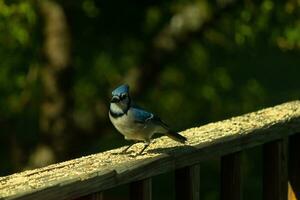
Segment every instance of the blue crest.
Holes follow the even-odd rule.
[[[123,84],[125,85],[122,85],[116,88],[116,89],[112,91],[112,96],[116,96],[120,95],[124,93],[127,93],[128,95],[129,91],[129,86],[127,84]]]

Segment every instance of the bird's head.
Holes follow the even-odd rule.
[[[112,92],[111,104],[113,104],[118,107],[122,109],[123,111],[128,110],[128,108],[130,105],[129,87],[127,84],[126,84],[118,87],[114,90]]]

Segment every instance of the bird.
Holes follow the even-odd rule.
[[[144,146],[138,155],[142,154],[146,148],[150,145],[152,136],[157,133],[165,135],[178,142],[183,143],[187,142],[187,138],[174,131],[170,129],[168,125],[164,122],[156,115],[136,105],[132,100],[130,96],[128,84],[122,84],[112,91],[112,96],[110,102],[109,112],[109,116],[110,120],[116,129],[124,136],[125,140],[130,140],[134,142],[122,151],[122,153],[126,153],[128,149],[132,146],[137,142],[143,142]]]

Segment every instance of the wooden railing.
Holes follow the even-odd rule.
[[[179,144],[166,137],[154,139],[146,153],[135,157],[135,152],[142,148],[142,144],[136,144],[128,154],[119,154],[124,147],[52,165],[42,168],[23,172],[0,178],[0,199],[81,199],[103,199],[102,192],[110,188],[129,183],[130,187],[130,199],[137,199],[142,200],[151,199],[151,177],[164,173],[175,170],[175,183],[176,199],[199,199],[200,178],[199,173],[199,162],[212,157],[221,157],[221,199],[237,200],[241,198],[241,171],[242,165],[240,157],[243,150],[263,144],[263,199],[271,200],[300,199],[300,133],[300,117],[300,101],[294,101],[237,117],[199,127],[191,128],[180,133],[188,138],[188,143],[184,145]]]

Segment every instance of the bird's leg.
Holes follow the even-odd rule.
[[[143,148],[138,154],[139,155],[141,155],[144,151],[150,144],[151,143],[147,141],[146,143],[145,141],[145,146]]]
[[[128,149],[134,145],[135,143],[135,142],[131,144],[123,150],[122,151],[121,153],[126,153]]]

